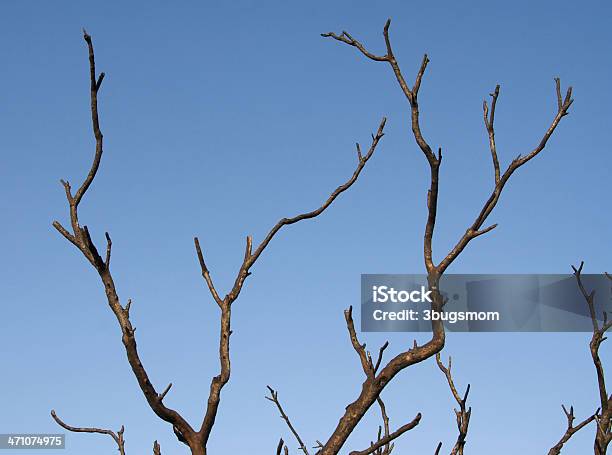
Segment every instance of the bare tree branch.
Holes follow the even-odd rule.
[[[570,407],[569,413],[563,404],[562,407],[567,419],[567,428],[564,434],[557,444],[549,450],[548,455],[559,455],[564,445],[574,434],[594,420],[596,419],[597,412],[581,422],[576,426],[572,425],[575,419],[574,413],[573,406]]]
[[[445,367],[440,358],[440,354],[436,353],[436,363],[446,378],[452,394],[459,406],[459,409],[454,409],[456,416],[457,426],[459,433],[457,440],[451,452],[451,455],[463,455],[471,414],[471,407],[466,409],[466,404],[470,389],[470,385],[468,385],[462,398],[455,386],[451,373],[452,361],[451,357],[449,357],[448,367]]]
[[[87,433],[94,433],[107,435],[111,436],[117,445],[119,451],[121,455],[125,455],[125,443],[123,435],[124,433],[124,427],[123,425],[117,433],[111,430],[92,427],[74,427],[67,424],[62,421],[56,414],[55,410],[51,410],[51,415],[58,425],[67,430],[72,432]]]
[[[485,203],[481,211],[474,221],[447,256],[435,267],[431,255],[431,244],[435,222],[437,205],[439,168],[441,161],[441,149],[437,158],[432,149],[423,137],[420,127],[417,97],[425,70],[429,61],[428,56],[424,56],[412,90],[407,84],[392,50],[389,35],[390,19],[384,26],[384,36],[388,54],[382,57],[377,57],[365,50],[364,46],[345,32],[340,35],[332,33],[326,33],[321,36],[332,38],[358,48],[367,56],[373,60],[389,62],[401,88],[411,107],[411,116],[412,130],[416,141],[430,164],[431,172],[431,186],[428,192],[428,202],[429,214],[426,227],[425,244],[425,261],[428,272],[436,268],[439,274],[443,273],[472,239],[491,230],[493,226],[484,230],[480,230],[489,215],[496,205],[503,189],[509,178],[516,170],[539,154],[543,149],[563,116],[567,115],[571,103],[572,87],[568,88],[565,99],[561,101],[560,80],[556,79],[558,111],[539,144],[526,156],[520,156],[513,160],[501,177],[495,142],[493,124],[497,98],[499,93],[499,85],[492,95],[491,117],[488,117],[488,109],[485,102],[485,122],[489,135],[490,145],[495,171],[495,186],[492,193]]]
[[[223,298],[218,294],[206,265],[198,238],[194,239],[197,254],[203,276],[214,299],[221,310],[219,347],[220,373],[212,378],[207,405],[200,429],[196,432],[178,412],[166,406],[163,401],[172,384],[159,394],[150,380],[139,356],[134,335],[136,329],[132,326],[129,316],[130,300],[124,307],[120,302],[110,268],[112,242],[109,233],[104,234],[107,240],[105,259],[101,257],[93,241],[87,226],[81,227],[78,215],[78,206],[92,183],[98,171],[103,153],[103,135],[100,128],[98,108],[98,95],[105,73],[96,76],[95,59],[91,36],[84,31],[84,39],[88,45],[90,73],[90,103],[93,131],[96,142],[94,158],[89,172],[73,197],[70,183],[62,181],[70,209],[71,233],[56,220],[52,225],[69,241],[78,248],[97,271],[103,283],[109,305],[116,317],[122,332],[122,339],[130,366],[151,409],[162,419],[171,424],[178,440],[188,445],[194,455],[205,455],[207,443],[217,414],[221,391],[230,378],[230,363],[229,340],[231,333],[231,305],[237,298],[247,277],[251,274],[250,269],[274,236],[282,227],[306,219],[314,218],[327,209],[338,196],[354,184],[382,138],[386,119],[383,118],[367,153],[363,155],[358,147],[358,163],[351,177],[332,192],[328,199],[316,210],[298,215],[292,218],[283,218],[273,227],[257,248],[253,252],[252,237],[247,237],[244,258],[231,291]]]
[[[420,412],[412,421],[404,425],[394,432],[378,440],[377,442],[366,449],[361,451],[353,451],[348,455],[368,455],[372,453],[381,447],[396,439],[403,434],[417,426],[421,418]]]
[[[371,60],[389,64],[402,91],[410,106],[410,121],[412,133],[417,144],[428,162],[430,170],[430,184],[427,194],[427,204],[428,212],[424,236],[423,255],[428,277],[429,288],[432,292],[431,311],[441,312],[445,303],[439,291],[439,281],[444,272],[460,254],[471,240],[488,232],[495,228],[496,224],[483,228],[485,222],[497,203],[504,187],[512,174],[542,151],[563,116],[567,114],[569,108],[572,103],[570,87],[567,92],[566,97],[558,106],[558,112],[537,147],[524,157],[520,156],[513,160],[504,173],[501,173],[494,136],[494,118],[499,88],[492,95],[492,103],[490,115],[486,103],[483,108],[485,112],[485,124],[489,133],[489,143],[494,164],[495,178],[495,186],[476,219],[446,256],[436,265],[433,259],[432,247],[434,230],[436,222],[439,188],[439,172],[442,159],[442,151],[440,146],[436,154],[429,143],[424,137],[421,129],[418,96],[429,61],[428,55],[424,55],[412,88],[408,85],[393,51],[389,34],[390,20],[386,21],[383,31],[386,53],[382,56],[369,51],[362,43],[345,31],[339,34],[325,32],[322,36],[331,38],[354,47]],[[318,455],[334,455],[338,453],[348,437],[384,388],[397,373],[410,366],[423,361],[441,351],[445,342],[444,326],[440,320],[432,321],[432,339],[420,347],[415,343],[414,347],[395,356],[384,367],[377,362],[374,375],[370,370],[371,361],[364,346],[357,342],[347,316],[347,323],[353,346],[358,354],[367,378],[357,399],[347,406],[334,431],[320,451]]]
[[[201,251],[199,241],[195,239],[196,249],[203,276],[215,300],[221,309],[221,324],[220,347],[221,373],[212,380],[206,413],[199,432],[203,439],[203,444],[206,445],[215,420],[220,398],[221,389],[228,382],[230,374],[229,339],[231,333],[230,326],[231,306],[238,297],[241,291],[246,278],[251,274],[250,269],[279,230],[284,226],[290,225],[306,219],[310,219],[316,217],[325,211],[337,197],[351,187],[356,181],[365,165],[372,156],[382,136],[386,121],[384,117],[379,126],[377,133],[373,136],[371,145],[366,155],[361,157],[357,166],[351,177],[343,184],[336,188],[324,203],[318,209],[289,218],[283,218],[271,229],[264,239],[253,252],[252,247],[252,237],[247,237],[244,259],[231,290],[223,299],[220,298],[212,282]]]
[[[500,89],[500,85],[497,85],[493,93],[490,94],[492,99],[490,117],[488,106],[486,100],[483,102],[484,120],[489,137],[489,143],[494,167],[495,185],[499,184],[500,178],[500,169],[495,140],[494,121],[496,105]]]
[[[582,270],[585,262],[581,262],[579,267],[572,266],[573,271],[579,288],[587,304],[589,311],[593,328],[592,337],[590,343],[590,349],[592,360],[596,370],[600,401],[600,414],[596,413],[593,417],[597,422],[596,436],[594,443],[594,451],[595,455],[606,455],[608,446],[612,440],[612,396],[608,396],[603,366],[599,354],[599,349],[602,342],[606,340],[605,334],[612,326],[612,321],[607,321],[607,315],[604,311],[604,321],[600,328],[596,314],[594,298],[595,298],[595,291],[588,292],[582,280]],[[573,409],[571,409],[570,413],[573,418]],[[572,432],[567,438],[571,437]],[[570,417],[566,411],[569,420]]]
[[[280,413],[281,417],[286,423],[292,433],[296,439],[302,451],[305,455],[309,455],[309,453],[306,446],[296,430],[292,424],[289,418],[283,409],[278,398],[278,393],[273,389],[269,386],[266,386],[270,392],[270,397],[266,396],[265,398],[274,403],[278,409]],[[281,445],[279,442],[279,446]]]
[[[106,261],[102,260],[91,238],[88,228],[80,226],[78,215],[78,206],[97,174],[103,152],[103,136],[100,130],[97,95],[103,78],[102,74],[96,79],[95,59],[91,36],[84,31],[84,39],[88,45],[90,68],[90,90],[92,125],[96,143],[94,159],[90,171],[75,195],[71,195],[70,184],[62,180],[70,207],[70,220],[73,233],[69,233],[57,220],[53,224],[59,232],[79,249],[97,271],[104,286],[109,306],[115,315],[122,331],[122,339],[130,366],[151,409],[162,419],[172,424],[175,429],[186,439],[194,440],[196,433],[182,417],[175,411],[165,406],[155,388],[152,384],[138,354],[136,341],[134,336],[135,330],[129,319],[129,302],[125,308],[121,305],[110,269],[110,256],[112,243],[108,234],[106,234],[107,244]]]
[[[380,396],[376,399],[381,411],[381,416],[383,423],[384,432],[385,433],[381,434],[381,427],[379,427],[378,436],[377,441],[380,441],[383,436],[388,438],[390,435],[390,431],[389,418],[386,412],[386,407],[383,401]],[[394,448],[394,444],[389,441],[385,445],[378,448],[374,453],[374,455],[390,455]]]

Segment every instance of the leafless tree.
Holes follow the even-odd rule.
[[[223,388],[230,378],[230,362],[231,308],[240,293],[252,267],[272,239],[281,228],[319,215],[330,206],[335,199],[354,184],[382,138],[385,122],[383,118],[367,152],[362,155],[361,146],[357,145],[358,164],[350,179],[338,187],[320,207],[313,211],[282,219],[275,224],[258,246],[254,247],[252,238],[247,236],[244,256],[231,289],[224,297],[217,291],[206,263],[197,236],[194,241],[203,278],[220,311],[219,357],[220,373],[212,378],[206,409],[199,429],[192,427],[177,411],[166,406],[163,401],[171,387],[171,383],[160,393],[152,383],[139,357],[135,336],[135,330],[130,320],[130,300],[124,306],[117,293],[110,267],[112,244],[110,236],[106,233],[106,250],[104,258],[99,254],[86,225],[81,227],[78,215],[79,204],[97,174],[103,152],[103,136],[100,128],[98,112],[98,95],[105,73],[97,75],[91,37],[84,31],[84,38],[89,49],[91,113],[96,146],[94,157],[89,173],[74,195],[69,183],[62,180],[69,206],[71,232],[56,221],[52,224],[64,237],[80,250],[99,275],[105,290],[108,303],[119,324],[128,361],[149,406],[158,417],[171,424],[177,438],[188,446],[194,455],[205,455],[209,438],[216,419]],[[549,127],[536,147],[525,155],[516,157],[502,174],[497,152],[494,130],[494,119],[499,90],[498,85],[491,95],[491,107],[483,103],[484,122],[488,134],[494,172],[493,188],[473,222],[459,238],[456,244],[437,264],[433,259],[432,244],[437,213],[439,174],[442,158],[441,146],[436,154],[421,133],[418,95],[429,60],[425,54],[412,87],[407,84],[392,49],[389,34],[390,20],[384,26],[385,54],[380,56],[372,53],[346,32],[322,34],[355,47],[370,60],[389,63],[410,108],[410,122],[413,135],[429,166],[430,182],[427,198],[428,213],[426,222],[423,249],[425,266],[432,298],[431,311],[442,312],[445,303],[439,290],[439,281],[443,274],[472,240],[494,229],[496,224],[484,227],[487,219],[497,204],[503,189],[514,172],[541,152],[563,117],[567,114],[572,103],[571,86],[562,99],[560,81],[556,78],[557,110]],[[380,348],[376,361],[359,341],[354,326],[351,307],[344,313],[351,343],[359,358],[365,377],[358,397],[347,406],[336,427],[325,442],[317,442],[317,455],[330,455],[339,453],[349,436],[365,414],[376,401],[379,405],[383,422],[376,439],[366,449],[351,452],[351,455],[390,454],[395,439],[417,426],[421,418],[420,413],[411,421],[391,432],[381,392],[399,372],[434,356],[444,348],[445,333],[442,321],[432,320],[432,339],[421,345],[416,344],[398,354],[385,363],[381,362],[388,342]],[[464,410],[467,393],[459,403],[461,416],[460,433],[456,446],[458,450],[463,450],[470,410]],[[276,405],[296,438],[304,454],[308,455],[307,448],[281,407],[276,391],[270,388],[270,398]],[[277,454],[289,452],[282,438],[277,447]],[[447,378],[452,391],[454,387],[449,372]]]
[[[589,344],[591,356],[596,372],[599,396],[599,407],[595,413],[575,426],[572,424],[575,419],[572,406],[568,412],[564,405],[563,410],[567,418],[567,427],[566,431],[558,443],[549,451],[549,455],[558,455],[566,442],[577,432],[593,421],[597,423],[594,444],[594,455],[605,455],[609,444],[612,440],[612,396],[608,396],[603,366],[599,353],[600,345],[608,338],[604,335],[612,326],[612,321],[608,321],[607,312],[603,311],[603,324],[600,326],[595,307],[595,291],[587,291],[582,279],[583,261],[579,267],[572,266],[573,272],[582,295],[588,307],[592,326],[592,336]],[[605,274],[608,279],[612,280],[611,275]]]

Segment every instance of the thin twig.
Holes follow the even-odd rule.
[[[123,425],[117,433],[111,430],[92,427],[77,427],[71,426],[63,422],[56,414],[55,410],[51,410],[51,414],[52,418],[56,421],[58,425],[67,430],[72,432],[87,433],[94,433],[107,435],[112,437],[116,444],[121,455],[125,455],[124,435],[124,427]]]
[[[266,396],[265,398],[274,403],[279,411],[282,419],[286,421],[285,422],[296,439],[301,449],[305,455],[309,455],[308,449],[299,435],[297,431],[292,424],[289,418],[283,409],[278,398],[278,393],[273,389],[270,386],[266,386],[270,392],[270,397]],[[280,448],[281,443],[279,443]]]

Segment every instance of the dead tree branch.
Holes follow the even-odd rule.
[[[296,439],[304,455],[309,455],[309,453],[306,446],[296,430],[292,424],[289,418],[283,409],[278,398],[278,393],[273,389],[269,386],[266,386],[270,392],[270,397],[266,396],[265,398],[274,403],[278,409],[280,413],[281,417],[286,423],[292,433]]]
[[[592,336],[589,346],[592,359],[596,371],[600,402],[599,413],[594,414],[593,418],[597,423],[596,434],[594,444],[594,451],[595,455],[606,455],[608,446],[612,440],[612,396],[608,396],[604,371],[599,352],[601,343],[608,338],[604,335],[612,326],[612,321],[608,321],[608,316],[606,312],[603,313],[603,323],[601,327],[596,315],[595,302],[595,291],[588,292],[582,280],[582,270],[585,262],[581,262],[579,267],[572,266],[573,271],[580,291],[586,301],[591,319],[593,329]],[[607,277],[612,280],[610,276],[606,274]],[[571,413],[573,417],[573,409]]]
[[[574,422],[575,418],[574,413],[573,406],[571,406],[569,412],[563,404],[562,408],[567,419],[567,428],[564,434],[561,438],[558,443],[549,450],[548,455],[559,455],[565,443],[569,441],[572,436],[581,429],[596,419],[597,414],[599,410],[589,417],[578,424],[579,425],[574,426]]]
[[[123,307],[120,301],[110,269],[112,242],[108,233],[104,234],[107,240],[105,259],[101,257],[92,239],[88,227],[80,225],[78,211],[79,204],[95,178],[98,171],[103,153],[103,136],[100,126],[98,108],[98,95],[105,73],[96,76],[95,58],[91,36],[83,30],[83,36],[88,46],[90,74],[90,100],[92,127],[96,143],[94,158],[89,172],[75,194],[73,196],[70,183],[61,180],[69,206],[71,232],[55,220],[52,225],[69,241],[78,248],[99,274],[104,287],[109,306],[115,315],[122,332],[122,339],[130,366],[150,407],[157,416],[171,424],[178,439],[189,446],[193,454],[202,455],[206,454],[206,446],[217,415],[221,390],[230,379],[230,361],[229,340],[231,333],[231,305],[237,299],[247,277],[251,274],[250,270],[277,232],[283,227],[300,221],[317,217],[327,209],[339,195],[346,191],[354,184],[382,138],[386,119],[382,119],[376,133],[372,135],[372,141],[367,153],[362,155],[359,147],[358,163],[350,178],[332,192],[326,201],[317,209],[288,218],[284,218],[274,225],[259,245],[253,250],[251,236],[247,237],[244,257],[231,290],[222,298],[218,294],[204,259],[199,240],[195,237],[195,246],[203,277],[213,298],[221,310],[219,351],[220,365],[220,373],[212,378],[206,410],[199,430],[195,430],[178,412],[166,406],[163,401],[170,388],[171,384],[161,393],[154,387],[140,358],[135,338],[135,329],[132,325],[129,317],[130,301]]]
[[[124,436],[123,438],[124,430],[124,425],[116,433],[111,430],[92,427],[74,427],[67,424],[62,421],[56,414],[55,410],[51,410],[51,415],[58,425],[67,430],[72,432],[87,433],[91,433],[104,434],[112,437],[116,444],[121,455],[125,455]]]
[[[412,421],[404,425],[398,429],[394,432],[384,437],[380,438],[377,442],[373,444],[368,448],[364,450],[360,451],[353,451],[348,455],[368,455],[373,453],[380,448],[388,444],[392,441],[396,439],[406,432],[412,429],[418,425],[421,418],[420,412]]]
[[[115,433],[115,432],[111,430],[92,427],[73,427],[63,422],[56,414],[55,410],[51,410],[51,415],[58,425],[67,430],[72,432],[83,433],[93,433],[110,435],[117,445],[120,455],[125,455],[124,426],[122,425],[119,431]],[[153,455],[161,455],[161,447],[155,439],[153,449]]]
[[[470,390],[470,385],[469,383],[462,397],[457,390],[453,380],[451,371],[452,363],[451,357],[449,357],[448,367],[445,367],[440,358],[440,354],[436,353],[436,363],[446,378],[452,394],[455,400],[459,404],[459,409],[454,409],[456,416],[457,426],[459,433],[456,441],[451,452],[451,455],[463,455],[471,414],[471,407],[465,408]]]
[[[472,240],[494,229],[497,225],[484,226],[490,214],[497,204],[503,189],[513,173],[541,152],[558,125],[562,117],[566,115],[573,101],[571,97],[572,89],[568,89],[564,100],[561,99],[560,82],[557,80],[557,111],[550,126],[536,147],[524,156],[519,156],[513,160],[505,171],[501,174],[494,135],[494,118],[499,90],[497,86],[492,96],[492,102],[490,114],[485,103],[485,123],[489,136],[489,144],[494,166],[494,188],[474,221],[467,229],[454,246],[438,264],[434,262],[432,250],[433,237],[436,220],[439,189],[439,173],[442,160],[441,146],[436,153],[424,137],[421,129],[418,96],[429,60],[428,56],[424,55],[412,86],[407,83],[393,51],[389,34],[390,20],[386,21],[383,31],[386,52],[383,56],[367,50],[365,46],[346,31],[336,34],[331,32],[322,34],[323,37],[329,37],[356,48],[361,54],[374,61],[388,63],[410,107],[410,122],[412,133],[417,144],[428,163],[430,171],[430,183],[426,198],[428,211],[424,237],[423,255],[428,278],[429,288],[432,292],[431,311],[442,312],[444,304],[439,288],[440,277]],[[320,455],[334,455],[338,453],[360,420],[394,376],[404,369],[428,359],[443,349],[445,341],[444,327],[442,321],[432,321],[432,339],[421,346],[416,345],[412,348],[397,355],[384,366],[378,365],[374,374],[370,370],[368,356],[364,354],[365,348],[354,341],[351,333],[353,345],[358,354],[367,378],[357,399],[347,406],[346,410],[332,434],[319,452]]]

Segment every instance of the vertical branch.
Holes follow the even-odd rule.
[[[608,446],[612,440],[612,396],[608,396],[604,371],[599,353],[599,349],[602,342],[606,340],[605,334],[612,325],[612,321],[608,321],[605,311],[603,324],[600,328],[596,315],[595,304],[594,300],[595,296],[595,291],[588,292],[582,280],[583,261],[578,268],[572,266],[573,271],[580,291],[584,298],[589,310],[593,329],[591,340],[589,345],[592,359],[596,372],[599,392],[600,404],[600,413],[593,416],[597,423],[596,434],[594,445],[594,451],[595,455],[605,455],[607,451]],[[573,409],[571,413],[573,418]],[[570,417],[566,411],[569,420]]]
[[[176,411],[165,406],[162,400],[167,392],[159,394],[151,382],[139,356],[135,335],[135,330],[129,318],[130,301],[124,308],[121,304],[110,269],[111,248],[112,244],[110,237],[106,232],[107,247],[105,260],[102,259],[92,239],[87,225],[81,228],[78,215],[78,207],[97,174],[103,153],[103,137],[100,127],[98,108],[98,95],[104,76],[104,72],[96,77],[96,72],[94,50],[91,36],[83,30],[83,37],[88,46],[90,77],[90,103],[93,133],[96,141],[95,154],[91,167],[88,174],[74,196],[72,196],[70,184],[62,180],[70,210],[70,222],[72,229],[72,234],[57,221],[53,221],[53,226],[68,240],[78,248],[97,271],[104,287],[108,303],[118,322],[122,333],[122,341],[124,345],[128,361],[143,393],[151,409],[163,420],[171,424],[180,440],[188,444],[194,445],[196,433],[181,415]]]
[[[484,119],[486,129],[488,133],[490,150],[492,157],[494,169],[495,185],[499,184],[500,178],[500,169],[495,140],[494,121],[497,99],[499,95],[500,85],[496,85],[494,92],[489,95],[492,97],[490,116],[488,106],[486,99],[483,103]]]
[[[440,358],[440,354],[436,353],[436,363],[446,378],[452,394],[455,400],[459,404],[459,409],[454,409],[456,416],[457,426],[459,433],[457,440],[451,452],[451,455],[463,455],[471,414],[471,407],[467,409],[466,404],[470,389],[470,385],[469,383],[463,396],[459,394],[455,386],[451,373],[452,359],[449,357],[448,367],[445,367]]]
[[[495,186],[472,225],[468,228],[448,254],[436,265],[433,256],[433,237],[436,223],[439,192],[439,172],[442,159],[441,146],[436,156],[429,143],[424,137],[421,129],[418,96],[429,61],[428,55],[424,55],[412,88],[408,85],[393,51],[389,34],[390,20],[386,21],[383,31],[386,53],[382,55],[373,53],[346,31],[337,34],[330,32],[322,35],[352,46],[370,60],[388,63],[410,107],[410,122],[413,138],[428,162],[430,170],[430,184],[427,194],[427,204],[428,212],[425,228],[423,248],[423,255],[428,277],[429,288],[432,292],[431,310],[436,313],[443,310],[444,302],[439,291],[439,280],[448,267],[454,262],[471,240],[494,229],[497,225],[483,226],[489,215],[495,207],[506,183],[515,171],[540,153],[555,130],[562,117],[566,115],[573,101],[571,97],[572,91],[571,86],[567,91],[566,97],[557,104],[558,111],[539,144],[528,155],[514,159],[502,175],[500,168],[494,134],[494,119],[499,87],[492,95],[492,102],[490,116],[487,103],[483,105],[485,122],[489,135],[489,143],[493,160],[495,175]],[[369,368],[363,368],[368,376],[357,399],[348,405],[332,434],[319,453],[321,455],[334,455],[338,453],[357,424],[385,387],[400,371],[435,355],[443,349],[445,341],[445,331],[441,321],[435,319],[432,323],[432,338],[422,346],[416,345],[411,349],[397,355],[378,371],[376,375],[369,375]],[[360,356],[361,361],[364,366],[363,348],[357,343],[353,342],[354,347]],[[467,423],[467,409],[461,419]],[[560,99],[560,85],[557,81],[558,98]]]

